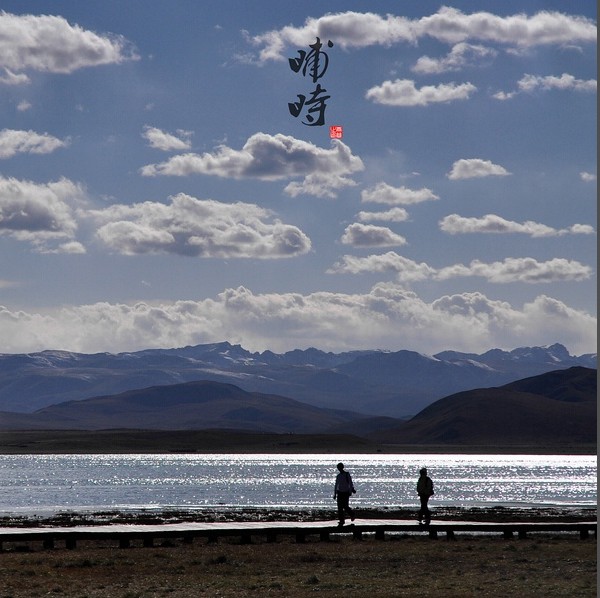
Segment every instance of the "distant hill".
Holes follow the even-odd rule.
[[[335,427],[342,430],[346,424],[364,419],[361,415],[349,412],[322,409],[279,396],[247,392],[233,385],[207,381],[200,381],[128,391],[120,394],[66,402],[44,408],[32,414],[0,413],[0,429],[58,430],[63,429],[92,430],[123,429],[190,430],[221,429],[250,430],[256,432],[283,433],[322,433]]]
[[[548,446],[572,443],[595,443],[597,434],[597,370],[573,366],[569,369],[550,372],[495,388],[479,389],[457,393],[437,401],[400,426],[367,436],[372,440],[397,444],[422,444],[487,445],[494,446],[547,444]]]
[[[43,408],[32,414],[0,412],[0,430],[148,430],[179,431],[220,430],[232,434],[242,432],[294,435],[315,434],[342,437],[360,437],[373,445],[490,446],[492,453],[495,447],[538,446],[593,445],[596,441],[597,371],[589,368],[574,367],[524,379],[499,387],[460,392],[437,401],[408,421],[387,417],[370,417],[354,412],[319,408],[280,396],[247,392],[233,385],[209,381],[192,382],[127,391],[119,394],[66,402]]]
[[[236,385],[248,392],[285,396],[317,407],[352,411],[374,416],[404,418],[414,415],[436,400],[460,391],[497,386],[550,371],[577,366],[596,368],[597,355],[571,356],[564,346],[557,344],[546,347],[525,347],[508,351],[494,349],[481,355],[447,351],[432,356],[405,350],[390,352],[370,350],[333,353],[312,349],[290,351],[281,355],[272,352],[252,353],[240,346],[224,342],[173,349],[156,349],[125,353],[80,354],[62,351],[43,351],[38,353],[0,355],[0,411],[30,413],[47,406],[69,401],[116,394],[131,390],[203,380]]]

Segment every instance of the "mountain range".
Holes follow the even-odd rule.
[[[120,394],[66,402],[43,408],[32,414],[0,412],[0,430],[96,430],[127,429],[156,430],[216,430],[287,434],[352,434],[378,444],[429,445],[477,445],[484,446],[594,444],[596,439],[597,371],[589,368],[572,367],[517,381],[500,387],[465,391],[437,400],[408,421],[382,417],[366,417],[358,413],[318,408],[284,397],[247,392],[233,385],[209,381],[192,382],[127,391]]]
[[[571,356],[566,348],[559,344],[543,347],[524,347],[508,351],[494,349],[481,354],[446,351],[431,356],[407,350],[392,352],[373,350],[333,353],[312,349],[291,351],[281,354],[271,352],[251,353],[240,346],[224,342],[173,349],[155,349],[115,354],[109,353],[85,354],[62,351],[45,351],[27,354],[0,354],[0,411],[30,413],[51,405],[151,387],[202,381],[209,381],[235,385],[246,392],[287,397],[315,407],[361,414],[405,419],[414,415],[441,398],[462,391],[500,386],[520,379],[575,366],[597,368],[597,354]]]

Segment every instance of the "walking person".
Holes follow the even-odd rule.
[[[429,498],[434,495],[433,483],[431,479],[427,474],[427,468],[422,468],[419,473],[420,473],[416,488],[420,499],[420,509],[418,515],[419,524],[425,523],[425,525],[429,525],[431,520],[431,512],[428,507]]]
[[[354,510],[349,507],[349,500],[351,495],[356,493],[350,473],[344,470],[344,464],[340,462],[336,465],[339,472],[336,477],[333,497],[337,502],[339,526],[343,526],[345,523],[345,515],[349,514],[351,521],[355,520]]]

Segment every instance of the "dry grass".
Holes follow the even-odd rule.
[[[258,537],[252,545],[243,545],[233,540],[210,545],[198,539],[191,545],[175,541],[151,548],[137,546],[127,549],[116,548],[114,542],[79,542],[76,550],[61,548],[46,551],[34,543],[28,548],[5,544],[5,550],[0,553],[0,598],[34,598],[40,596],[63,596],[83,598],[105,597],[118,598],[231,596],[240,597],[276,596],[289,598],[304,597],[309,594],[332,597],[370,597],[433,596],[440,598],[483,596],[506,597],[596,597],[596,537],[581,540],[575,533],[552,536],[536,536],[526,539],[505,540],[498,536],[457,536],[455,541],[417,536],[391,536],[380,542],[369,535],[359,542],[346,537],[323,543],[314,538],[302,545],[284,537],[278,543],[264,543]]]

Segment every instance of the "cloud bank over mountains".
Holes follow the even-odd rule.
[[[79,352],[113,351],[116,346],[122,351],[192,345],[226,338],[233,343],[245,342],[249,351],[262,351],[268,349],[278,352],[311,346],[334,351],[372,348],[398,350],[400,330],[402,347],[419,347],[421,351],[431,353],[450,348],[465,351],[484,351],[489,349],[491,340],[504,347],[522,346],[526,343],[548,345],[556,338],[564,339],[570,350],[576,354],[587,352],[595,337],[595,318],[542,294],[519,307],[503,301],[493,300],[478,292],[450,295],[428,302],[402,287],[391,283],[380,283],[364,294],[318,292],[305,295],[294,293],[253,294],[248,288],[227,289],[211,300],[124,304],[100,303],[62,308],[45,313],[31,313],[0,308],[0,330],[5,340],[3,350],[10,353],[29,352],[34,347],[66,348]]]

